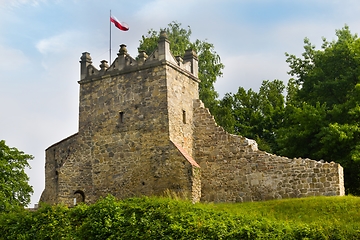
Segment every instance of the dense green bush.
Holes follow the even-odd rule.
[[[352,197],[325,197],[249,203],[229,204],[196,204],[186,201],[152,197],[135,198],[119,201],[109,195],[91,206],[81,205],[71,208],[60,205],[56,206],[42,205],[37,211],[21,210],[0,214],[0,239],[156,239],[360,239],[359,215],[360,198]]]

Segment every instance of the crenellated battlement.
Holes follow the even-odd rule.
[[[145,68],[152,67],[157,64],[161,64],[166,63],[178,68],[191,74],[196,78],[198,77],[198,58],[196,53],[192,49],[186,50],[186,51],[183,57],[179,56],[174,57],[170,50],[170,42],[167,37],[166,32],[161,32],[157,48],[148,56],[145,51],[139,50],[139,55],[135,58],[129,55],[125,44],[121,44],[117,57],[109,67],[108,61],[102,60],[99,69],[92,65],[92,60],[89,52],[84,52],[81,57],[81,65],[80,82],[83,81],[95,80],[107,75],[116,75],[122,72],[137,71]]]

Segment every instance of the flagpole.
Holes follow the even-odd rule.
[[[109,48],[109,65],[111,65],[111,19],[110,21],[111,15],[111,8],[110,10],[110,16],[109,20],[110,26],[110,33]]]

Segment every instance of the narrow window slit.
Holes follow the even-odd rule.
[[[186,112],[187,111],[183,110],[183,123],[186,124]]]
[[[124,117],[124,112],[120,111],[119,114],[119,122],[122,123],[123,123]]]

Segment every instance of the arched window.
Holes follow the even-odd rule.
[[[79,203],[85,202],[85,195],[83,191],[81,190],[76,190],[74,193],[74,205],[77,205]]]

